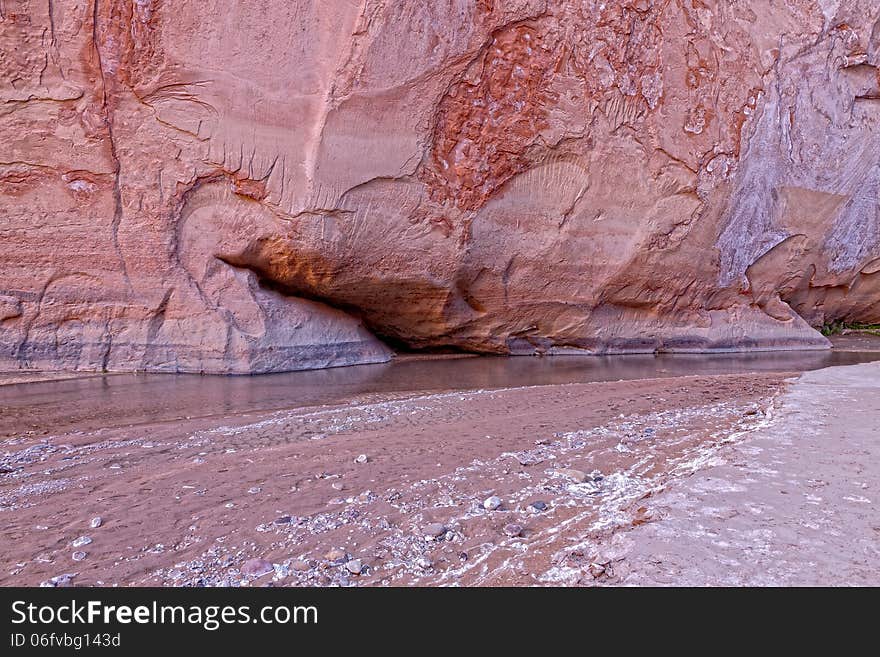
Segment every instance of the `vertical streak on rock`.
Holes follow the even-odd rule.
[[[325,82],[321,102],[320,116],[316,120],[312,136],[305,159],[305,169],[308,181],[308,187],[305,192],[304,209],[309,209],[310,205],[316,207],[323,207],[321,200],[315,197],[318,161],[325,128],[334,102],[336,87],[336,81],[354,55],[355,43],[358,27],[362,22],[366,22],[365,30],[369,27],[369,21],[366,17],[370,0],[362,0],[362,4],[354,23],[355,29],[349,37],[348,46],[343,52],[349,53],[339,58],[330,77]]]
[[[50,32],[51,44],[54,48],[56,45],[56,35],[55,31],[54,10],[54,5],[53,0],[48,0],[48,15],[50,26]]]
[[[108,319],[105,323],[104,335],[106,338],[106,343],[103,347],[103,351],[101,363],[101,372],[107,372],[110,360],[111,351],[113,342],[113,335],[110,326],[110,320]]]
[[[53,270],[49,275],[38,293],[34,304],[35,312],[26,325],[20,341],[16,349],[15,357],[20,363],[25,355],[25,351],[28,346],[31,331],[34,324],[40,315],[44,298],[49,287],[55,279],[56,275]]]
[[[99,36],[99,0],[93,0],[93,23],[92,28],[93,46],[95,51],[101,79],[102,111],[109,142],[110,154],[114,169],[114,213],[111,223],[111,236],[115,251],[120,261],[123,276],[127,288],[131,292],[131,285],[126,262],[121,250],[118,238],[119,228],[123,218],[123,209],[121,187],[121,178],[122,170],[113,129],[113,119],[114,109],[108,99],[108,83],[104,65]]]

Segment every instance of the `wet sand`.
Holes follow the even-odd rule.
[[[130,427],[172,421],[209,420],[244,414],[339,404],[457,390],[497,389],[544,385],[644,379],[700,375],[707,376],[748,373],[799,372],[880,359],[880,347],[858,344],[865,348],[825,351],[718,354],[635,355],[606,357],[563,356],[543,357],[404,356],[384,364],[246,377],[151,374],[85,375],[25,373],[0,374],[0,381],[18,381],[14,384],[0,386],[0,439],[22,435],[55,435],[71,431],[90,431],[105,428]],[[36,382],[21,384],[22,377],[36,377]],[[62,380],[40,381],[38,377],[57,377]],[[874,346],[880,345],[880,338],[874,338]]]
[[[803,384],[795,370],[455,390],[362,392],[351,399],[279,409],[212,413],[152,421],[109,410],[106,422],[98,416],[76,428],[59,420],[71,402],[42,406],[37,427],[9,434],[0,451],[1,585],[73,584],[78,585],[547,585],[797,583],[798,559],[806,555],[822,569],[813,552],[796,550],[801,543],[835,548],[839,561],[864,560],[834,583],[875,583],[878,517],[872,504],[833,497],[833,530],[845,538],[837,543],[811,535],[812,500],[791,491],[767,495],[780,479],[789,488],[820,480],[838,486],[838,468],[860,468],[851,480],[876,488],[878,407],[861,383],[880,380],[880,364],[808,373],[803,380],[816,382],[839,372],[857,372],[831,394],[821,383],[815,408],[800,397]],[[772,555],[794,550],[772,579],[750,576],[746,566],[737,581],[723,564],[750,549]],[[750,483],[741,497],[727,499],[740,483],[715,489],[695,485],[718,468],[736,466]],[[695,533],[707,515],[722,527],[733,517],[744,523],[738,542]],[[871,417],[868,428],[850,445],[852,422]],[[794,450],[806,427],[814,441]],[[496,495],[501,507],[487,510],[482,503]],[[760,439],[770,442],[758,452],[749,446]],[[765,560],[753,572],[765,572],[773,565]],[[762,517],[747,505],[773,510]],[[864,488],[848,496],[870,499]],[[846,515],[849,503],[863,515]],[[708,565],[687,570],[693,559]]]
[[[759,423],[782,383],[783,375],[735,375],[439,393],[207,420],[162,423],[7,440],[4,446],[0,509],[3,519],[3,584],[35,584],[70,573],[77,584],[232,585],[251,579],[240,574],[247,559],[261,558],[278,565],[279,584],[518,584],[558,582],[559,554],[576,541],[640,521],[639,500],[668,478],[687,471],[736,427]],[[553,472],[567,467],[595,474],[583,483]],[[500,510],[486,511],[481,503],[492,494],[504,499]],[[441,540],[424,540],[436,523],[446,527]],[[524,537],[508,537],[503,530],[508,524],[520,524]],[[344,562],[359,558],[363,573],[354,576]],[[548,505],[542,512],[528,508],[533,501]],[[86,546],[72,545],[82,535],[92,539]],[[103,519],[100,528],[89,528],[94,517]],[[72,559],[76,552],[87,553],[81,562]],[[253,583],[273,580],[269,574]]]
[[[647,509],[659,521],[615,537],[602,549],[612,562],[619,583],[634,585],[880,586],[880,365],[872,364],[806,373],[787,390],[772,421],[718,453],[711,463],[687,480],[680,481],[652,499]]]
[[[830,339],[834,347],[834,351],[840,354],[848,352],[856,352],[864,354],[871,352],[880,352],[880,336],[877,331],[849,331],[842,335],[832,336]]]
[[[7,386],[69,380],[83,380],[109,376],[107,374],[97,373],[67,372],[49,372],[22,370],[6,372],[0,371],[0,386]]]

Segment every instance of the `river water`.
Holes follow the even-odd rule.
[[[797,372],[880,360],[879,351],[809,351],[706,355],[635,355],[600,357],[487,357],[399,358],[389,363],[250,377],[232,377],[154,374],[120,374],[0,386],[0,439],[23,434],[54,434],[222,415],[238,414],[339,403],[374,395],[392,395],[433,391],[483,389],[685,376],[769,372]]]

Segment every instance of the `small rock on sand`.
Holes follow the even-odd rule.
[[[53,577],[46,581],[40,583],[40,587],[69,587],[73,586],[72,580],[77,575],[69,573]]]
[[[536,501],[529,505],[530,509],[536,512],[542,512],[548,510],[548,504],[543,501]]]
[[[348,571],[353,574],[358,575],[363,571],[363,562],[359,559],[352,559],[345,564]]]
[[[334,548],[325,553],[324,558],[332,563],[341,563],[345,561],[347,555],[343,550]]]
[[[100,517],[94,517],[90,522],[90,527],[94,529],[101,527],[103,523],[103,519]]]
[[[300,572],[305,572],[310,571],[312,567],[309,562],[304,560],[298,559],[291,564],[291,568],[295,571]]]
[[[502,504],[502,500],[496,496],[492,496],[483,501],[483,507],[488,510],[497,510]]]
[[[503,530],[505,534],[511,537],[516,537],[521,535],[523,530],[523,526],[513,523],[504,526]]]
[[[425,526],[422,531],[423,534],[426,539],[436,539],[440,538],[446,534],[447,530],[446,526],[441,523],[432,523]]]
[[[588,473],[575,469],[566,468],[562,469],[553,470],[554,475],[567,478],[579,483],[584,483],[589,477]]]
[[[368,462],[368,458],[366,454],[361,454],[355,459],[355,463],[362,464],[364,464]]]
[[[93,541],[90,537],[86,536],[81,536],[73,541],[71,545],[74,547],[81,547],[89,544]]]
[[[274,572],[274,568],[272,563],[264,559],[256,558],[247,560],[243,565],[240,571],[244,576],[258,578],[268,574]]]
[[[83,551],[77,551],[72,554],[72,559],[77,562],[82,561],[87,557],[87,553]]]

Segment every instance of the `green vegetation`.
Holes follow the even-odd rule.
[[[856,323],[849,323],[841,321],[836,321],[824,324],[820,330],[825,337],[842,334],[847,331],[857,331],[871,333],[869,334],[880,336],[880,324],[871,324],[855,322]]]

